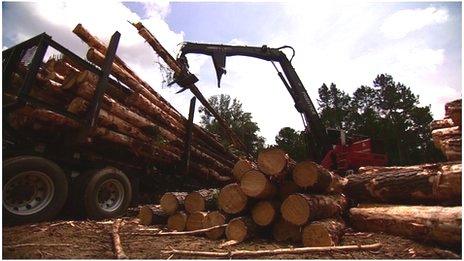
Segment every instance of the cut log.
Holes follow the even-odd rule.
[[[202,229],[204,228],[203,226],[204,220],[207,214],[207,212],[198,211],[188,214],[188,215],[186,223],[186,227],[185,227],[187,231],[190,231]]]
[[[350,209],[350,222],[353,227],[362,231],[383,232],[406,237],[418,240],[422,242],[435,242],[450,247],[454,247],[461,246],[461,231],[462,214],[461,216],[462,207],[420,206],[372,205],[362,205]]]
[[[161,197],[160,201],[161,209],[169,215],[173,214],[177,211],[183,209],[184,205],[185,198],[188,194],[185,192],[167,192]]]
[[[141,224],[148,226],[149,225],[161,224],[165,224],[167,222],[168,216],[161,208],[160,205],[145,205],[141,207],[137,216]]]
[[[326,219],[324,220],[316,221],[312,222],[303,228],[302,233],[302,239],[303,245],[308,247],[325,246],[333,246],[338,245],[344,232],[345,225],[343,221],[334,219]]]
[[[276,192],[276,189],[274,185],[273,186],[265,174],[257,170],[251,170],[243,175],[240,183],[240,187],[244,194],[250,197],[264,199],[269,198],[274,196]]]
[[[318,195],[296,194],[288,196],[281,206],[281,213],[284,219],[285,219],[291,223],[299,226],[305,224],[310,221],[333,217],[336,216],[340,216],[347,207],[347,203],[346,198],[342,195]]]
[[[442,141],[451,138],[458,138],[462,136],[462,132],[459,126],[455,126],[455,127],[446,128],[433,130],[432,132],[432,136],[434,144],[436,148],[441,149],[442,145]]]
[[[442,151],[445,155],[448,161],[452,161],[461,160],[462,158],[462,138],[460,137],[458,138],[453,138],[447,139],[442,141]]]
[[[344,190],[348,197],[359,202],[407,203],[424,204],[460,204],[461,200],[461,183],[462,167],[461,163],[449,162],[451,163],[431,164],[392,168],[378,167],[382,170],[378,172],[368,172],[360,174],[354,174],[347,176],[348,182]]]
[[[240,160],[236,162],[234,166],[232,171],[233,175],[237,181],[240,181],[243,175],[247,172],[251,170],[257,170],[257,165],[251,161],[246,159],[240,159]]]
[[[226,224],[226,216],[218,211],[212,211],[214,212],[209,212],[205,217],[203,221],[203,226],[204,228],[208,228]],[[225,228],[219,228],[212,230],[205,233],[208,238],[213,239],[217,239],[221,238],[224,234],[225,232]]]
[[[182,211],[179,211],[169,217],[167,221],[167,228],[172,231],[184,231],[186,226],[187,218],[188,217],[186,213]]]
[[[454,126],[453,120],[450,118],[445,118],[443,119],[435,120],[430,123],[430,127],[432,131],[436,129],[449,128]]]
[[[289,195],[300,192],[301,188],[294,183],[294,182],[289,180],[285,180],[280,184],[278,193],[279,197],[282,201],[286,199]]]
[[[189,213],[193,213],[199,211],[203,211],[212,209],[217,208],[217,201],[219,190],[217,189],[201,189],[203,190],[195,191],[190,193],[186,196],[184,204],[185,206],[185,210]]]
[[[231,214],[237,214],[245,210],[247,205],[248,199],[246,195],[242,191],[239,185],[235,183],[224,186],[220,191],[218,198],[218,205],[220,209],[226,213]]]
[[[280,217],[277,222],[274,223],[272,232],[273,236],[274,239],[279,242],[287,241],[294,242],[300,242],[301,240],[301,227],[293,224]]]
[[[260,201],[254,205],[251,211],[253,221],[258,225],[261,226],[267,226],[271,224],[276,218],[279,212],[280,206],[279,202],[275,201],[263,200],[264,201]]]
[[[295,161],[290,158],[287,153],[282,150],[278,148],[271,148],[265,149],[260,151],[258,155],[257,163],[259,170],[260,170],[267,175],[272,176],[280,176],[288,174],[286,173],[290,173],[295,165]]]
[[[309,188],[311,192],[322,193],[342,192],[343,187],[346,183],[346,180],[326,169],[320,165],[310,160],[308,160],[297,163],[292,173],[293,181],[299,186],[303,188]]]
[[[248,217],[239,217],[231,220],[228,224],[225,231],[226,236],[228,240],[234,240],[238,242],[242,242],[254,236],[256,231],[256,224]]]

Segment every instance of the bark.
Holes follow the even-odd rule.
[[[291,173],[296,163],[289,157],[287,153],[280,149],[276,148],[265,149],[260,151],[258,155],[257,164],[260,171],[267,175],[272,176],[283,176]]]
[[[227,218],[225,214],[223,214],[218,211],[214,211],[209,213],[205,216],[205,217],[203,221],[203,226],[204,228],[208,228],[222,225],[226,224]],[[225,231],[225,227],[221,227],[223,228],[218,228],[204,233],[210,239],[218,239],[222,237],[224,235]]]
[[[243,193],[239,185],[235,183],[226,186],[221,189],[218,198],[218,205],[220,209],[229,214],[236,214],[242,212],[246,209],[248,200],[247,196]]]
[[[217,208],[217,201],[219,190],[217,189],[204,189],[192,192],[187,195],[185,199],[185,209],[188,213],[192,213],[198,211],[202,211],[209,210]]]
[[[247,217],[239,217],[231,220],[228,224],[225,231],[226,236],[228,240],[234,240],[238,242],[242,242],[254,236],[256,231],[256,225],[252,220],[251,218]]]
[[[170,216],[169,217],[167,223],[167,228],[172,231],[184,231],[186,226],[187,218],[188,217],[186,213],[182,211],[179,211]]]
[[[284,254],[300,254],[316,252],[348,251],[376,250],[380,249],[382,245],[379,243],[373,243],[375,244],[361,245],[347,245],[341,246],[319,247],[281,248],[277,249],[265,250],[239,250],[218,252],[202,251],[182,250],[172,249],[167,251],[163,251],[162,253],[171,255],[192,256],[216,257],[231,258],[257,257],[264,256],[272,256]]]
[[[345,225],[342,220],[332,219],[323,219],[325,220],[316,221],[312,222],[303,228],[302,233],[302,239],[303,245],[308,247],[321,246],[334,246],[339,244],[344,233]]]
[[[292,194],[281,204],[281,211],[283,218],[291,223],[299,226],[311,221],[334,217],[341,216],[347,206],[347,199],[342,195],[319,195],[297,194]]]
[[[254,205],[251,211],[251,215],[253,220],[257,225],[262,226],[267,226],[271,224],[277,217],[279,213],[280,206],[280,202],[276,201],[265,200],[261,201],[260,201]]]
[[[284,200],[290,195],[296,193],[301,192],[301,188],[294,183],[293,181],[289,180],[284,180],[280,185],[278,188],[278,193],[280,200]]]
[[[312,161],[306,160],[308,161],[299,162],[295,167],[292,173],[293,181],[299,186],[305,189],[309,189],[311,192],[320,193],[326,193],[341,192],[343,189],[343,187],[346,183],[346,179],[339,176],[326,169],[320,165]]]
[[[460,137],[458,138],[453,138],[447,139],[442,141],[442,150],[446,157],[448,161],[452,161],[461,160],[462,158],[462,138]]]
[[[272,232],[273,236],[274,239],[279,242],[287,241],[294,242],[300,242],[301,240],[301,227],[293,224],[280,217],[277,222],[274,223]]]
[[[245,159],[239,159],[234,165],[233,169],[232,171],[233,175],[237,181],[240,181],[243,175],[247,172],[253,170],[257,170],[257,165],[253,162],[249,160]]]
[[[197,211],[189,214],[188,215],[186,223],[186,230],[189,231],[197,230],[205,228],[203,226],[204,220],[207,214],[207,212]]]
[[[184,204],[185,198],[188,194],[185,192],[167,192],[161,197],[160,202],[161,208],[166,214],[171,215],[178,211],[183,209],[184,208]]]
[[[442,147],[442,141],[451,138],[458,138],[462,136],[462,134],[461,130],[459,126],[455,126],[455,127],[446,128],[433,130],[432,132],[432,136],[434,144],[436,148],[441,149]]]
[[[140,221],[140,223],[147,226],[152,225],[161,224],[165,224],[167,221],[168,215],[163,211],[159,205],[145,205],[141,207],[137,216]]]
[[[454,125],[453,120],[450,118],[445,118],[443,119],[435,120],[430,123],[430,127],[432,131],[437,129],[448,128],[453,127]]]
[[[381,205],[360,205],[362,206],[350,209],[350,223],[356,229],[364,231],[381,232],[402,236],[418,240],[424,242],[435,242],[450,247],[461,246],[461,215],[462,207],[420,206]]]
[[[119,234],[119,232],[122,220],[121,219],[117,219],[113,224],[112,229],[111,235],[112,235],[114,251],[116,260],[117,259],[126,259],[128,258],[126,254],[124,252],[122,247],[121,240]]]
[[[358,174],[352,174],[347,177],[348,182],[345,188],[345,192],[349,198],[361,202],[407,203],[422,204],[460,204],[461,200],[461,177],[462,167],[461,163],[451,162],[450,163],[430,164],[405,167],[394,167],[392,168],[380,167],[378,172],[369,172]]]
[[[240,187],[244,194],[250,197],[264,199],[273,197],[276,193],[276,188],[263,173],[257,170],[251,170],[243,175],[240,183]]]

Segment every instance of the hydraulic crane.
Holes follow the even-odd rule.
[[[184,70],[188,70],[188,63],[186,55],[191,53],[208,55],[212,57],[213,62],[216,72],[219,88],[222,75],[226,73],[225,67],[226,63],[226,57],[231,56],[246,56],[269,61],[273,64],[278,73],[278,75],[294,101],[296,110],[302,115],[303,122],[307,136],[307,146],[311,158],[327,168],[341,172],[359,168],[360,166],[373,165],[385,165],[387,161],[387,157],[380,153],[374,153],[374,147],[370,138],[346,138],[343,130],[326,129],[321,120],[304,86],[291,63],[296,51],[290,46],[284,46],[277,48],[271,48],[265,45],[261,47],[224,45],[186,42],[182,45],[177,60],[183,64]],[[293,52],[290,61],[282,49],[289,49]],[[283,72],[279,71],[275,63],[279,64]]]

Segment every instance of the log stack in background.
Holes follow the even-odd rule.
[[[441,150],[446,157],[449,161],[461,160],[462,156],[462,128],[461,124],[462,114],[462,100],[460,99],[445,104],[445,119],[436,120],[431,123],[432,135],[435,147]]]
[[[108,89],[101,101],[102,106],[98,118],[96,129],[84,143],[93,151],[97,151],[97,143],[102,142],[117,151],[124,150],[128,152],[125,163],[138,168],[151,164],[161,169],[171,170],[181,162],[184,151],[187,120],[168,102],[157,93],[152,86],[145,82],[117,56],[110,73],[133,92],[129,95],[125,94],[117,87]],[[52,104],[79,116],[85,115],[95,91],[99,77],[67,57],[53,57],[41,66],[31,93],[33,97]],[[238,158],[218,142],[212,134],[195,125],[193,129],[190,170],[205,183],[225,184],[231,181],[234,164]],[[74,120],[45,109],[27,105],[9,116],[9,122],[15,129],[35,132],[52,137],[66,135],[70,138],[78,132],[80,124]],[[103,63],[106,46],[101,41],[94,37],[79,24],[73,31],[91,47],[87,54],[88,60],[100,67]],[[13,74],[10,85],[3,94],[5,100],[12,98],[19,90],[28,68],[21,63]],[[175,172],[180,173],[182,169],[176,168]]]
[[[168,229],[175,230],[189,230],[202,229],[227,224],[226,228],[219,228],[202,233],[210,239],[226,238],[232,242],[240,242],[257,237],[271,237],[277,241],[287,241],[299,243],[308,246],[331,246],[339,244],[344,231],[345,226],[341,217],[347,206],[347,200],[340,192],[347,180],[342,178],[311,161],[295,162],[283,151],[277,148],[271,148],[260,151],[256,163],[249,159],[239,159],[233,168],[233,172],[236,182],[224,186],[219,192],[213,189],[196,191],[190,193],[168,192],[162,197],[161,208],[170,215],[168,222]],[[202,222],[203,226],[198,225]]]

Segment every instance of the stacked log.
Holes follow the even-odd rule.
[[[360,205],[349,210],[349,222],[352,227],[362,231],[383,232],[406,237],[423,242],[435,242],[447,247],[454,248],[461,245],[461,184],[462,166],[461,162],[442,162],[444,163],[427,164],[403,167],[399,166],[391,167],[371,167],[361,168],[360,173],[349,175],[345,191],[348,197]]]
[[[432,131],[432,135],[435,147],[442,151],[442,152],[446,157],[448,161],[462,160],[462,128],[461,124],[462,112],[462,100],[460,99],[445,104],[445,118],[443,119],[433,121],[430,125]]]
[[[347,200],[340,192],[342,187],[345,183],[342,178],[313,162],[306,161],[298,163],[292,160],[283,150],[276,148],[262,150],[258,155],[258,162],[256,163],[249,159],[239,159],[233,168],[233,172],[237,182],[222,187],[218,192],[214,189],[205,189],[189,193],[169,192],[165,193],[161,199],[161,207],[163,211],[170,214],[168,229],[182,229],[197,231],[211,239],[227,238],[232,245],[256,237],[264,237],[271,236],[277,241],[288,241],[296,243],[301,243],[306,246],[333,246],[339,244],[345,226],[341,219],[347,206]],[[226,228],[218,227],[206,232],[205,229],[227,224]],[[311,183],[302,183],[301,180],[311,180]]]
[[[181,166],[184,152],[187,120],[151,86],[145,82],[118,57],[112,65],[111,74],[120,82],[129,87],[132,93],[128,95],[122,92],[116,81],[111,81],[101,100],[101,109],[97,117],[97,127],[84,142],[92,148],[95,142],[103,142],[108,146],[117,150],[123,147],[131,156],[125,157],[122,163],[128,166],[143,164],[152,164],[161,169],[178,173],[184,171],[174,166]],[[85,116],[89,109],[89,105],[94,96],[99,77],[68,57],[53,57],[41,65],[30,93],[31,96],[81,117]],[[213,135],[195,125],[193,131],[190,166],[190,173],[210,183],[222,184],[231,182],[233,164],[238,158],[218,142]],[[32,130],[53,137],[52,130],[68,137],[76,134],[82,128],[80,123],[55,112],[29,105],[27,109],[18,110],[9,115],[9,122],[16,130],[28,132]],[[89,60],[98,66],[102,66],[106,49],[105,45],[79,24],[74,31],[90,46],[87,56]],[[3,94],[7,100],[14,101],[14,97],[19,89],[28,70],[26,66],[19,64],[16,71],[12,74],[11,83]],[[51,125],[46,126],[45,121]]]

